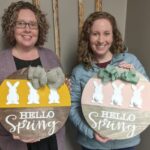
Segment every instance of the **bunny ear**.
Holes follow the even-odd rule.
[[[32,88],[32,86],[30,82],[27,82],[28,87],[31,88]]]
[[[12,86],[12,85],[8,80],[6,83],[9,88],[13,87]]]
[[[133,90],[136,90],[136,86],[132,84],[131,86]]]
[[[14,85],[14,87],[17,87],[20,83],[18,80]]]
[[[139,91],[142,91],[144,89],[144,85],[142,85],[141,87],[140,85]]]
[[[124,86],[124,85],[123,82],[120,86],[121,90]]]
[[[94,82],[94,86],[97,87],[98,85],[98,84],[95,80]]]
[[[113,82],[112,81],[112,85],[115,89],[116,88],[116,84]]]
[[[102,87],[104,85],[100,83],[99,86],[100,87]]]

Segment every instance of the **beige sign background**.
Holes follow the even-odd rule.
[[[140,133],[145,129],[147,128],[150,123],[150,91],[150,82],[146,80],[142,79],[145,77],[140,78],[139,82],[135,85],[128,82],[124,82],[121,80],[115,80],[115,81],[104,84],[103,84],[99,78],[94,77],[89,80],[84,89],[82,96],[82,108],[84,116],[86,120],[91,127],[92,128],[101,135],[105,137],[107,137],[111,139],[125,139],[133,137]]]

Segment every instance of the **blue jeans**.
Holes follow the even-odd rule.
[[[136,147],[127,147],[129,148],[116,149],[111,149],[114,150],[136,150]],[[82,150],[99,150],[97,149],[90,149],[83,147],[82,146]]]

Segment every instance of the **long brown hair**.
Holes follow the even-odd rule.
[[[44,44],[46,40],[46,36],[48,32],[49,26],[47,22],[45,14],[41,13],[43,12],[35,6],[28,2],[20,1],[16,2],[11,3],[9,7],[4,11],[4,15],[2,17],[2,29],[4,36],[4,37],[11,46],[15,46],[16,44],[16,40],[14,36],[14,28],[17,20],[18,14],[21,9],[28,9],[32,11],[35,15],[37,20],[39,33],[38,39],[35,45],[38,46],[40,46]]]
[[[125,51],[125,46],[124,46],[120,31],[118,29],[116,21],[114,17],[110,14],[106,12],[94,12],[86,19],[83,25],[79,41],[78,56],[79,62],[83,63],[86,67],[90,68],[94,59],[94,55],[91,49],[89,42],[90,31],[93,24],[95,20],[102,19],[106,19],[111,23],[113,32],[113,42],[111,48],[110,46],[110,51],[114,54],[120,53]]]

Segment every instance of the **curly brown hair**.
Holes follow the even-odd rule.
[[[79,62],[83,63],[86,67],[90,68],[94,59],[94,55],[92,50],[91,49],[89,42],[89,38],[91,30],[91,28],[95,20],[102,19],[106,19],[111,23],[113,32],[113,42],[111,48],[110,46],[110,51],[114,54],[120,53],[125,51],[125,46],[124,46],[120,31],[118,29],[116,21],[114,17],[110,14],[106,12],[94,12],[86,19],[83,25],[82,30],[80,36],[79,42],[78,55]]]
[[[1,23],[3,34],[4,34],[4,38],[6,38],[6,39],[11,46],[15,46],[16,44],[16,40],[14,36],[14,29],[18,16],[19,11],[22,9],[28,9],[32,11],[35,15],[37,20],[39,33],[37,42],[36,42],[35,46],[39,46],[44,45],[44,43],[46,40],[46,36],[48,32],[49,26],[47,22],[45,14],[44,15],[40,9],[39,9],[34,5],[29,2],[19,1],[17,2],[15,2],[11,3],[9,7],[4,11],[4,15],[2,17],[2,25]]]

